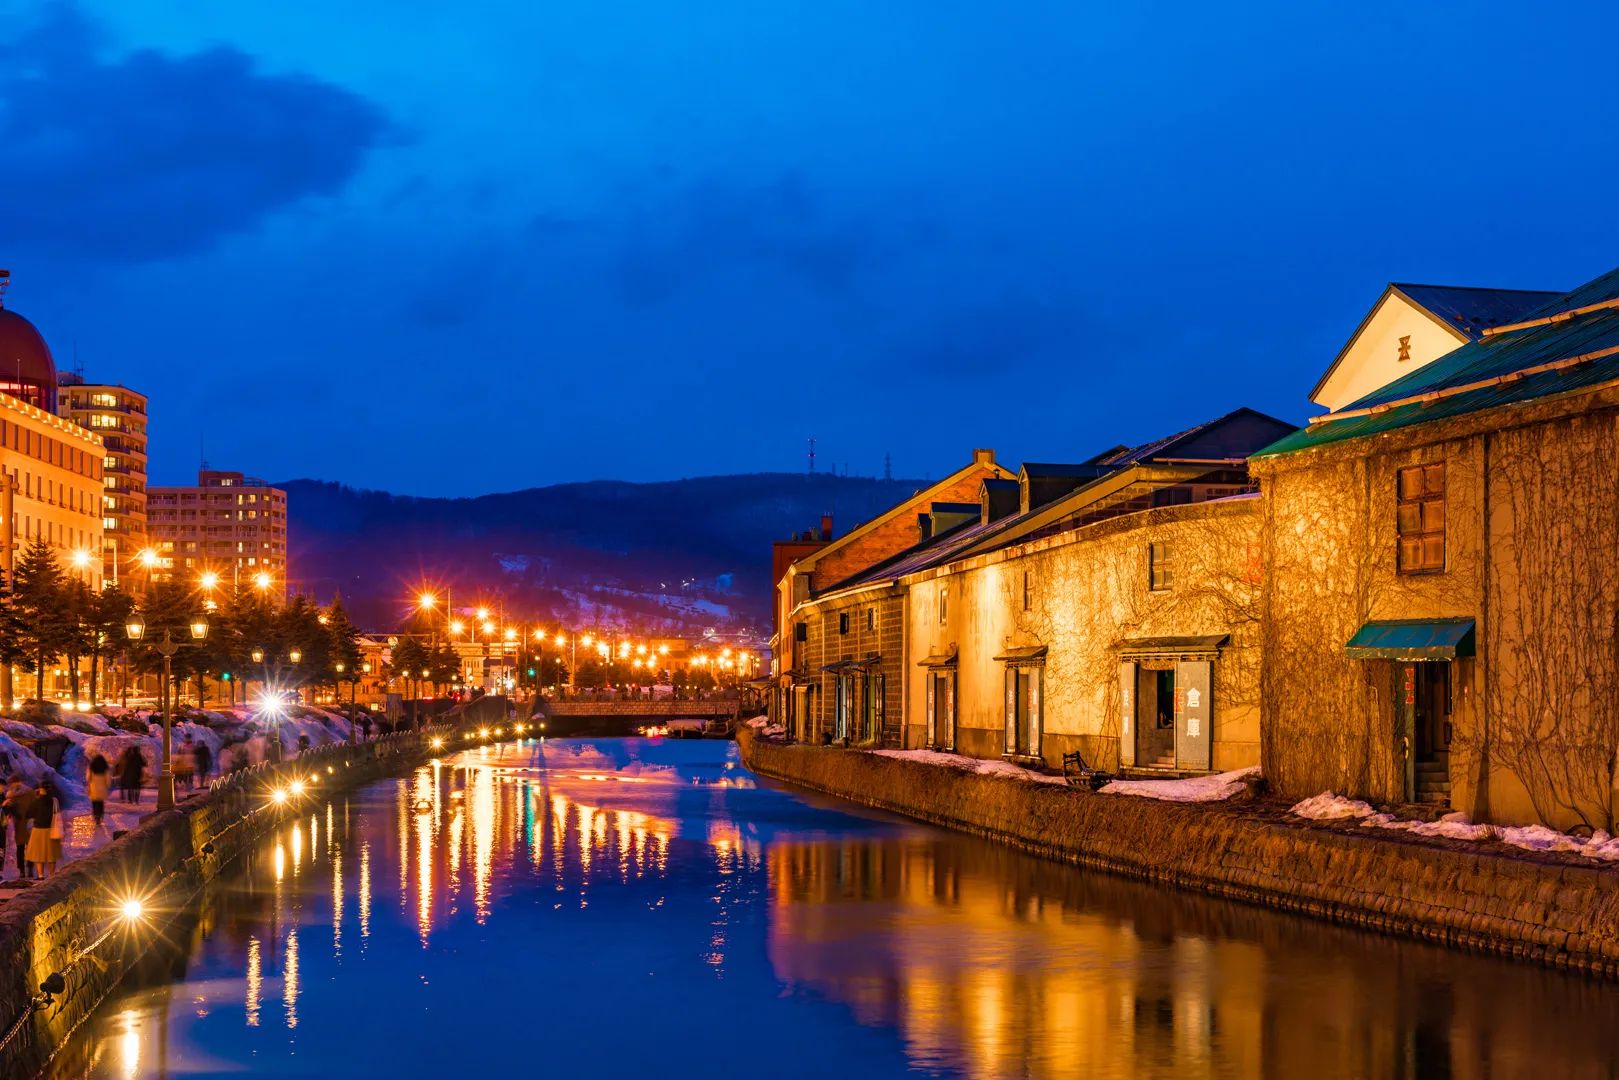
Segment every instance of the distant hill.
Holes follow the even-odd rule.
[[[894,505],[924,485],[918,481],[798,474],[763,473],[640,484],[611,481],[567,484],[467,499],[418,498],[355,489],[332,482],[297,480],[277,484],[288,491],[290,576],[294,586],[326,603],[338,589],[363,626],[394,627],[422,582],[450,588],[458,607],[484,599],[526,619],[544,618],[580,625],[659,622],[672,633],[699,631],[706,627],[764,627],[769,623],[770,543],[818,525],[822,514],[831,512],[837,536]]]

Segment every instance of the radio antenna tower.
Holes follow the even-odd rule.
[[[891,453],[885,453],[884,472],[884,481],[892,481],[891,458]]]
[[[811,475],[815,472],[816,452],[816,447],[817,439],[811,436],[808,440],[809,447],[808,456],[808,471]]]

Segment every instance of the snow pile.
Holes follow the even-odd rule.
[[[64,810],[87,804],[83,785],[70,782],[36,756],[31,750],[19,743],[8,734],[0,733],[0,753],[5,759],[4,776],[0,776],[2,782],[13,774],[20,775],[30,787],[36,787],[42,777],[46,778],[61,799]]]
[[[1065,777],[1058,775],[1050,775],[1027,769],[1006,761],[976,758],[945,752],[926,750],[899,750],[881,749],[868,752],[881,756],[952,768],[973,773],[1019,780],[1045,783],[1066,784]]]
[[[1327,791],[1303,801],[1292,807],[1290,812],[1298,816],[1313,820],[1369,817],[1375,812],[1369,804],[1363,801],[1351,799]]]
[[[1606,861],[1619,861],[1619,839],[1599,829],[1588,840],[1555,831],[1542,825],[1511,827],[1472,823],[1465,812],[1452,812],[1435,821],[1402,820],[1389,813],[1378,813],[1367,803],[1334,795],[1329,791],[1295,805],[1291,812],[1299,816],[1314,819],[1339,818],[1361,818],[1363,827],[1406,831],[1417,835],[1475,842],[1494,840],[1525,850],[1566,852]]]
[[[1255,766],[1212,775],[1171,780],[1112,781],[1100,789],[1101,793],[1131,795],[1173,802],[1205,802],[1222,801],[1242,791],[1247,778],[1260,776],[1260,768]]]

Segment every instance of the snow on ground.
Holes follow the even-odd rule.
[[[953,768],[974,773],[1042,783],[1066,784],[1066,779],[1059,775],[1050,775],[1027,769],[1006,761],[976,758],[950,753],[927,750],[894,750],[882,749],[867,752],[882,756]]]
[[[1115,780],[1100,788],[1101,793],[1131,795],[1173,802],[1203,802],[1222,801],[1242,791],[1247,777],[1260,775],[1260,769],[1256,766],[1213,775],[1169,780]]]
[[[1619,861],[1619,839],[1600,829],[1588,839],[1567,835],[1540,825],[1517,827],[1496,826],[1472,823],[1465,812],[1453,812],[1436,821],[1400,820],[1391,814],[1378,812],[1366,802],[1338,796],[1329,791],[1303,801],[1292,808],[1291,813],[1311,819],[1360,818],[1363,826],[1411,832],[1415,834],[1467,841],[1497,840],[1520,849],[1535,851],[1563,851],[1605,861]]]

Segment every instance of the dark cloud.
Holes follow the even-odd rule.
[[[1032,367],[1041,362],[1072,364],[1097,348],[1098,338],[1107,336],[1102,327],[1087,324],[1072,307],[1056,307],[1035,301],[1011,298],[977,305],[948,313],[940,312],[922,336],[896,351],[895,359],[900,370],[943,376],[969,376]]]
[[[0,45],[0,161],[4,175],[0,247],[116,262],[137,262],[205,251],[223,236],[252,228],[269,215],[308,197],[336,193],[357,172],[369,150],[395,133],[381,109],[347,89],[306,77],[261,73],[249,55],[227,46],[180,57],[147,50],[108,60],[100,58],[96,28],[70,6],[54,7],[44,22]]]
[[[622,300],[636,307],[660,303],[706,279],[727,274],[771,272],[822,294],[846,293],[861,274],[938,239],[940,228],[910,213],[890,211],[880,216],[835,210],[796,173],[787,173],[761,185],[747,186],[715,178],[629,200],[622,209],[622,247],[613,264],[613,276]]]

